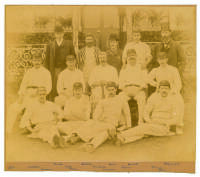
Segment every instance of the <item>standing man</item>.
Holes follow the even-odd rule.
[[[161,31],[161,38],[162,42],[155,47],[154,54],[154,58],[151,63],[151,69],[157,66],[158,66],[158,64],[157,60],[159,52],[162,51],[167,53],[168,63],[168,64],[173,66],[177,68],[181,74],[184,68],[184,62],[185,58],[183,49],[182,48],[177,42],[173,40],[171,35],[171,31],[168,26],[164,26]]]
[[[95,39],[93,35],[91,34],[87,34],[85,39],[86,47],[83,48],[79,51],[78,56],[78,68],[82,70],[84,75],[84,79],[86,83],[86,92],[89,92],[88,81],[88,80],[90,76],[91,72],[95,66],[99,64],[99,60],[98,56],[100,52],[99,47],[98,49],[95,45]]]
[[[109,49],[106,51],[107,55],[107,63],[111,65],[117,69],[118,73],[118,75],[120,71],[122,66],[122,52],[120,48],[119,50],[119,40],[116,34],[111,34],[109,37],[108,46],[109,44]]]
[[[57,84],[57,78],[59,73],[66,68],[66,63],[65,65],[66,57],[66,56],[71,54],[73,55],[75,54],[73,45],[72,41],[63,39],[64,35],[64,30],[62,26],[56,26],[55,29],[55,40],[54,40],[47,45],[46,57],[45,66],[50,70],[52,77],[52,90],[50,94],[50,100],[53,100],[55,96],[57,96],[56,86]]]
[[[139,30],[134,30],[132,34],[132,42],[126,44],[125,48],[124,49],[122,57],[123,63],[123,68],[124,68],[127,62],[127,52],[129,49],[133,49],[135,50],[137,55],[137,59],[136,63],[141,69],[146,70],[147,68],[148,63],[150,62],[152,58],[151,51],[150,47],[146,44],[139,39],[141,39],[141,35]]]

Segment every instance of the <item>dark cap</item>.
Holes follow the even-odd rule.
[[[59,33],[64,32],[64,30],[62,26],[61,25],[57,25],[56,27],[55,25],[54,31],[55,33]]]
[[[115,82],[111,81],[109,81],[108,83],[107,81],[106,88],[112,87],[117,88],[117,84]]]
[[[128,49],[127,53],[127,57],[134,56],[136,55],[136,53],[135,49]]]
[[[66,61],[74,61],[75,60],[75,56],[73,55],[69,55],[67,56],[66,57]]]
[[[109,40],[112,41],[119,41],[118,35],[117,34],[111,33],[109,37]]]
[[[73,85],[73,89],[81,89],[79,88],[83,89],[83,84],[80,82],[75,82]]]
[[[168,86],[170,89],[170,85],[169,81],[165,80],[162,80],[161,82],[160,80],[159,87],[164,86]]]

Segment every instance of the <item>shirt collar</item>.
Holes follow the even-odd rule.
[[[57,45],[58,47],[59,45],[59,47],[63,45],[63,37],[60,42],[59,40],[59,44],[57,40],[55,40]]]

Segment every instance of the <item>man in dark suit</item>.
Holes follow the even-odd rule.
[[[161,43],[155,46],[155,50],[153,52],[154,59],[153,60],[151,63],[152,64],[150,70],[155,67],[158,67],[159,65],[157,61],[157,57],[159,52],[162,51],[167,53],[168,57],[168,64],[174,66],[178,68],[180,72],[183,71],[184,67],[185,59],[184,52],[180,44],[172,39],[171,32],[171,31],[168,26],[163,26],[161,32]]]
[[[55,99],[54,98],[57,94],[56,86],[58,75],[62,70],[66,68],[65,60],[67,55],[73,55],[75,54],[73,44],[71,40],[67,40],[63,39],[64,35],[64,30],[62,26],[56,26],[55,29],[55,40],[51,41],[47,46],[46,57],[45,65],[49,70],[51,72],[52,78],[52,90],[49,96],[50,101],[51,100]]]

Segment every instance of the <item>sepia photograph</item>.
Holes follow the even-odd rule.
[[[195,173],[196,145],[196,5],[75,5],[5,5],[5,171],[12,171],[141,171],[182,172]]]

